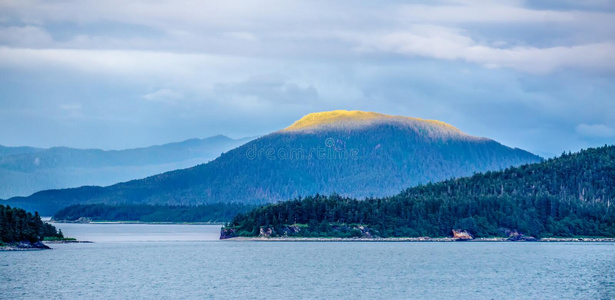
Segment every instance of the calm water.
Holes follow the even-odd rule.
[[[615,243],[392,243],[238,242],[217,240],[218,226],[174,225],[112,225],[58,224],[67,235],[97,243],[53,245],[54,250],[27,252],[0,252],[0,298],[65,299],[96,298],[100,299],[159,298],[201,299],[205,298],[234,299],[365,299],[458,298],[513,299],[615,299]]]

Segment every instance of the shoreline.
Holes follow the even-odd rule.
[[[224,222],[153,222],[131,221],[93,221],[89,222],[71,221],[63,221],[49,220],[48,223],[67,224],[133,224],[156,225],[219,225],[221,226],[225,224]]]
[[[21,242],[15,242],[7,243],[1,246],[0,247],[0,251],[34,251],[52,249],[40,241],[35,242],[23,241]]]
[[[12,246],[3,246],[1,247],[0,248],[0,252],[5,251],[36,251],[51,250],[52,248],[47,249],[45,248],[24,248]]]
[[[0,246],[0,251],[30,251],[49,250],[54,249],[47,245],[56,244],[84,244],[95,243],[91,241],[69,240],[51,240],[49,241],[39,241],[34,243],[26,242],[16,242],[10,243]]]
[[[588,242],[611,243],[615,243],[615,238],[545,238],[533,240],[518,240],[516,241],[505,238],[477,238],[469,240],[461,240],[450,238],[427,238],[429,237],[407,238],[339,238],[333,237],[329,238],[325,237],[314,238],[286,237],[234,237],[232,238],[223,239],[220,241],[235,241],[239,242],[243,241],[248,242],[435,242],[439,243],[458,242],[468,242],[472,243],[483,242],[495,242],[500,243],[505,242],[509,243],[530,242],[544,242],[548,243],[559,242]]]
[[[42,241],[42,243],[46,245],[51,244],[74,244],[91,243],[95,243],[91,241],[69,240],[52,240],[50,241]]]

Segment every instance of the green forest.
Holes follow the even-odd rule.
[[[476,172],[491,170],[499,170],[512,165],[517,166],[525,163],[540,162],[541,158],[523,150],[509,148],[491,140],[471,137],[455,131],[449,136],[434,132],[440,128],[421,123],[414,126],[394,123],[386,123],[349,131],[342,129],[325,130],[312,133],[278,132],[264,136],[223,154],[214,161],[190,168],[168,172],[142,179],[125,182],[106,187],[87,186],[68,189],[39,191],[28,197],[15,197],[7,200],[12,205],[51,216],[64,207],[77,204],[182,205],[196,205],[237,202],[255,205],[267,204],[320,193],[328,195],[334,193],[357,198],[387,196],[394,195],[403,189],[421,183],[441,181],[453,177],[469,176]],[[325,156],[320,158],[310,150],[324,150]],[[342,154],[359,151],[355,160]],[[275,155],[268,157],[264,151],[274,151]]]
[[[364,236],[367,231],[371,236],[388,237],[417,237],[422,236],[439,237],[450,236],[452,229],[466,230],[477,237],[505,236],[512,230],[536,237],[562,237],[585,236],[615,237],[615,207],[610,209],[615,199],[615,146],[606,146],[598,148],[589,149],[573,154],[565,153],[559,157],[534,164],[530,164],[495,172],[487,172],[468,177],[410,188],[393,197],[358,200],[335,195],[327,196],[318,195],[261,207],[237,216],[224,228],[230,236],[257,236],[263,231],[272,236],[337,237]]]
[[[0,235],[2,243],[9,243],[27,241],[32,243],[44,240],[46,238],[64,238],[60,229],[59,233],[56,228],[52,225],[42,221],[38,213],[33,214],[19,208],[12,208],[9,206],[0,205]]]
[[[116,205],[96,204],[74,205],[65,208],[57,212],[53,218],[56,221],[76,221],[82,218],[92,221],[123,221],[146,222],[180,222],[193,223],[200,222],[219,223],[231,221],[233,217],[239,213],[246,212],[255,207],[254,206],[232,203],[230,204],[219,203],[215,204],[194,206],[173,206],[151,205]]]

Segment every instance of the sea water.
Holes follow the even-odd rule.
[[[218,240],[219,226],[193,225],[95,224],[54,224],[64,231],[65,235],[95,242],[91,244],[63,244],[51,245],[54,250],[34,251],[0,252],[0,298],[5,299],[229,299],[615,299],[615,244],[611,243],[469,242],[258,242]]]

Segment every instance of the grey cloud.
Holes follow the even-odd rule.
[[[437,1],[426,4],[422,1],[359,2],[301,1],[208,2],[136,1],[7,1],[0,3],[0,124],[0,144],[45,146],[56,145],[113,148],[132,147],[223,133],[237,137],[259,135],[282,128],[309,112],[336,109],[360,109],[446,121],[474,135],[486,136],[545,155],[611,141],[604,128],[615,128],[614,80],[615,24],[610,4],[598,1],[579,5],[569,1],[540,4],[530,1]]]
[[[53,41],[53,39],[46,30],[35,26],[10,26],[8,27],[0,28],[0,45],[8,45],[20,47],[41,47],[50,45]]]
[[[159,90],[143,95],[142,98],[149,101],[153,101],[166,102],[173,103],[184,98],[183,94],[180,93],[176,91],[169,89],[159,89]]]
[[[586,44],[569,47],[560,47],[540,48],[527,46],[523,47],[499,48],[477,42],[457,29],[435,26],[416,26],[407,31],[391,33],[366,39],[360,49],[367,51],[374,50],[395,53],[412,56],[420,56],[448,60],[454,60],[458,59],[480,64],[488,68],[508,67],[522,71],[541,74],[568,67],[595,70],[615,71],[615,43]]]
[[[584,136],[593,137],[615,137],[615,129],[608,127],[603,124],[580,124],[575,128],[576,132]]]
[[[262,104],[266,102],[276,105],[283,104],[291,104],[295,103],[303,104],[318,99],[319,95],[317,90],[313,85],[299,86],[297,83],[261,75],[252,77],[245,81],[233,84],[218,84],[213,88],[212,93],[217,98],[227,99],[231,101],[238,101],[238,106],[243,106],[242,101],[257,101],[253,104]]]
[[[615,26],[613,14],[587,11],[569,10],[534,9],[526,7],[519,1],[443,1],[436,5],[389,2],[374,5],[363,3],[336,3],[324,1],[301,1],[290,3],[282,1],[269,1],[212,3],[196,1],[185,2],[182,6],[173,1],[116,3],[112,2],[80,1],[78,6],[70,1],[53,4],[35,1],[31,2],[10,2],[0,5],[6,14],[24,23],[47,28],[53,37],[54,31],[67,32],[65,27],[52,24],[76,24],[89,30],[74,30],[73,37],[49,42],[48,46],[54,48],[106,49],[125,50],[149,50],[173,52],[202,52],[253,56],[300,57],[341,57],[352,55],[352,50],[363,45],[366,40],[389,44],[393,42],[398,45],[407,41],[409,30],[418,26],[447,27],[457,30],[472,30],[463,35],[475,41],[477,47],[504,42],[517,48],[511,49],[485,48],[474,49],[475,56],[488,55],[501,66],[509,67],[516,56],[565,55],[569,64],[556,63],[544,69],[582,65],[591,69],[595,64],[588,64],[575,52],[578,47],[593,47],[592,45],[612,45]],[[544,42],[534,40],[514,41],[501,34],[525,24],[558,30],[563,26],[568,34],[551,39],[548,33],[541,35],[542,40],[550,40],[550,49],[531,45]],[[440,33],[438,46],[449,52],[459,49],[457,37]],[[509,24],[490,36],[477,36],[475,32],[481,32],[477,23],[489,28]],[[107,35],[100,35],[100,23],[109,28]],[[141,32],[137,35],[120,34],[125,26],[127,32]],[[149,29],[164,34],[150,34]],[[467,59],[473,63],[477,59]]]

